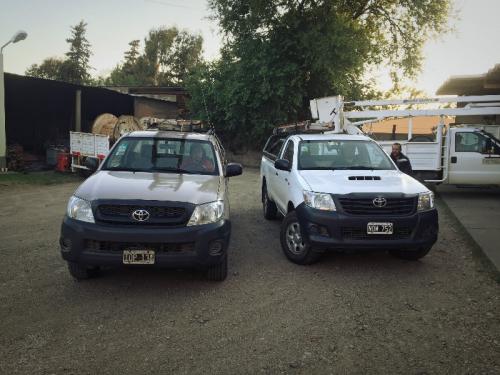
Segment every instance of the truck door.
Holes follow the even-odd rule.
[[[497,185],[500,184],[500,146],[497,140],[483,133],[473,129],[456,129],[452,137],[449,163],[449,184],[456,184],[487,185],[493,184]]]
[[[290,172],[288,171],[279,170],[275,168],[275,181],[273,181],[274,195],[275,202],[278,206],[282,212],[286,213],[290,194],[289,191],[289,184]],[[294,143],[292,140],[288,140],[282,153],[280,157],[282,159],[288,160],[292,169],[293,164],[294,148]]]

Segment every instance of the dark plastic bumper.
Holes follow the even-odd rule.
[[[114,266],[123,265],[123,251],[89,248],[89,241],[98,241],[104,243],[130,244],[131,248],[136,244],[157,244],[171,245],[184,244],[190,244],[191,249],[187,251],[159,251],[155,253],[155,262],[153,267],[204,267],[220,263],[227,251],[230,239],[231,223],[227,220],[222,220],[216,223],[189,227],[166,228],[117,225],[104,225],[81,222],[65,217],[62,224],[60,242],[62,256],[64,260],[92,266]],[[210,247],[216,242],[222,243],[222,250],[213,255],[209,253]]]
[[[317,210],[302,204],[295,209],[300,223],[303,238],[315,248],[330,249],[352,250],[356,249],[383,250],[397,249],[412,250],[433,245],[437,240],[439,227],[437,210],[435,209],[406,216],[366,216],[348,215],[341,212],[330,212]],[[366,235],[368,222],[392,222],[394,227],[394,235]],[[355,236],[345,234],[353,231]]]

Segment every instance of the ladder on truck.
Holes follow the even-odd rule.
[[[450,140],[448,134],[444,134],[445,127],[444,118],[448,116],[477,116],[500,115],[500,95],[479,95],[475,96],[465,96],[386,100],[344,101],[343,96],[336,96],[310,100],[311,117],[321,124],[330,124],[332,128],[328,133],[364,134],[359,126],[389,118],[408,118],[408,134],[407,141],[400,142],[406,147],[421,151],[422,159],[417,159],[414,170],[425,170],[442,171],[442,180],[425,180],[429,182],[443,182],[447,177],[448,173]],[[407,142],[412,138],[413,118],[422,116],[440,116],[440,121],[437,127],[435,142]],[[424,109],[402,108],[402,106],[421,105],[428,105],[432,104],[437,108]],[[463,107],[455,108],[443,108],[438,106],[450,103],[466,103]],[[376,141],[387,149],[394,141]],[[380,109],[372,109],[377,106]]]

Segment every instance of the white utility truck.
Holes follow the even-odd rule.
[[[340,96],[310,100],[312,117],[322,124],[330,124],[334,133],[362,134],[359,125],[387,118],[408,117],[408,141],[397,141],[402,144],[402,151],[410,160],[416,177],[430,183],[460,185],[500,185],[500,124],[479,124],[472,119],[479,117],[486,118],[493,123],[500,114],[500,95],[442,97],[438,98],[397,100],[375,100],[344,102]],[[431,142],[411,142],[412,134],[412,118],[419,116],[441,116],[441,122],[436,127],[435,139]],[[444,124],[444,116],[455,116],[466,117],[470,123],[451,125],[448,129]],[[435,108],[425,109],[400,108],[403,106],[424,105],[432,104]],[[378,141],[388,154],[394,141]],[[442,104],[457,103],[460,108],[436,108]],[[391,109],[382,109],[389,105]],[[376,106],[381,109],[370,109]]]

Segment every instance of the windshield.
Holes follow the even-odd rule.
[[[355,170],[394,170],[395,168],[388,156],[376,143],[370,141],[348,140],[312,140],[310,141],[301,141],[299,145],[298,165],[299,169],[306,170],[319,170],[323,169],[340,170],[344,169]]]
[[[101,170],[137,171],[152,172],[181,173],[214,175],[218,175],[217,161],[212,143],[207,141],[180,139],[152,138],[139,138],[127,137],[120,140],[118,144],[113,149],[107,158]]]

